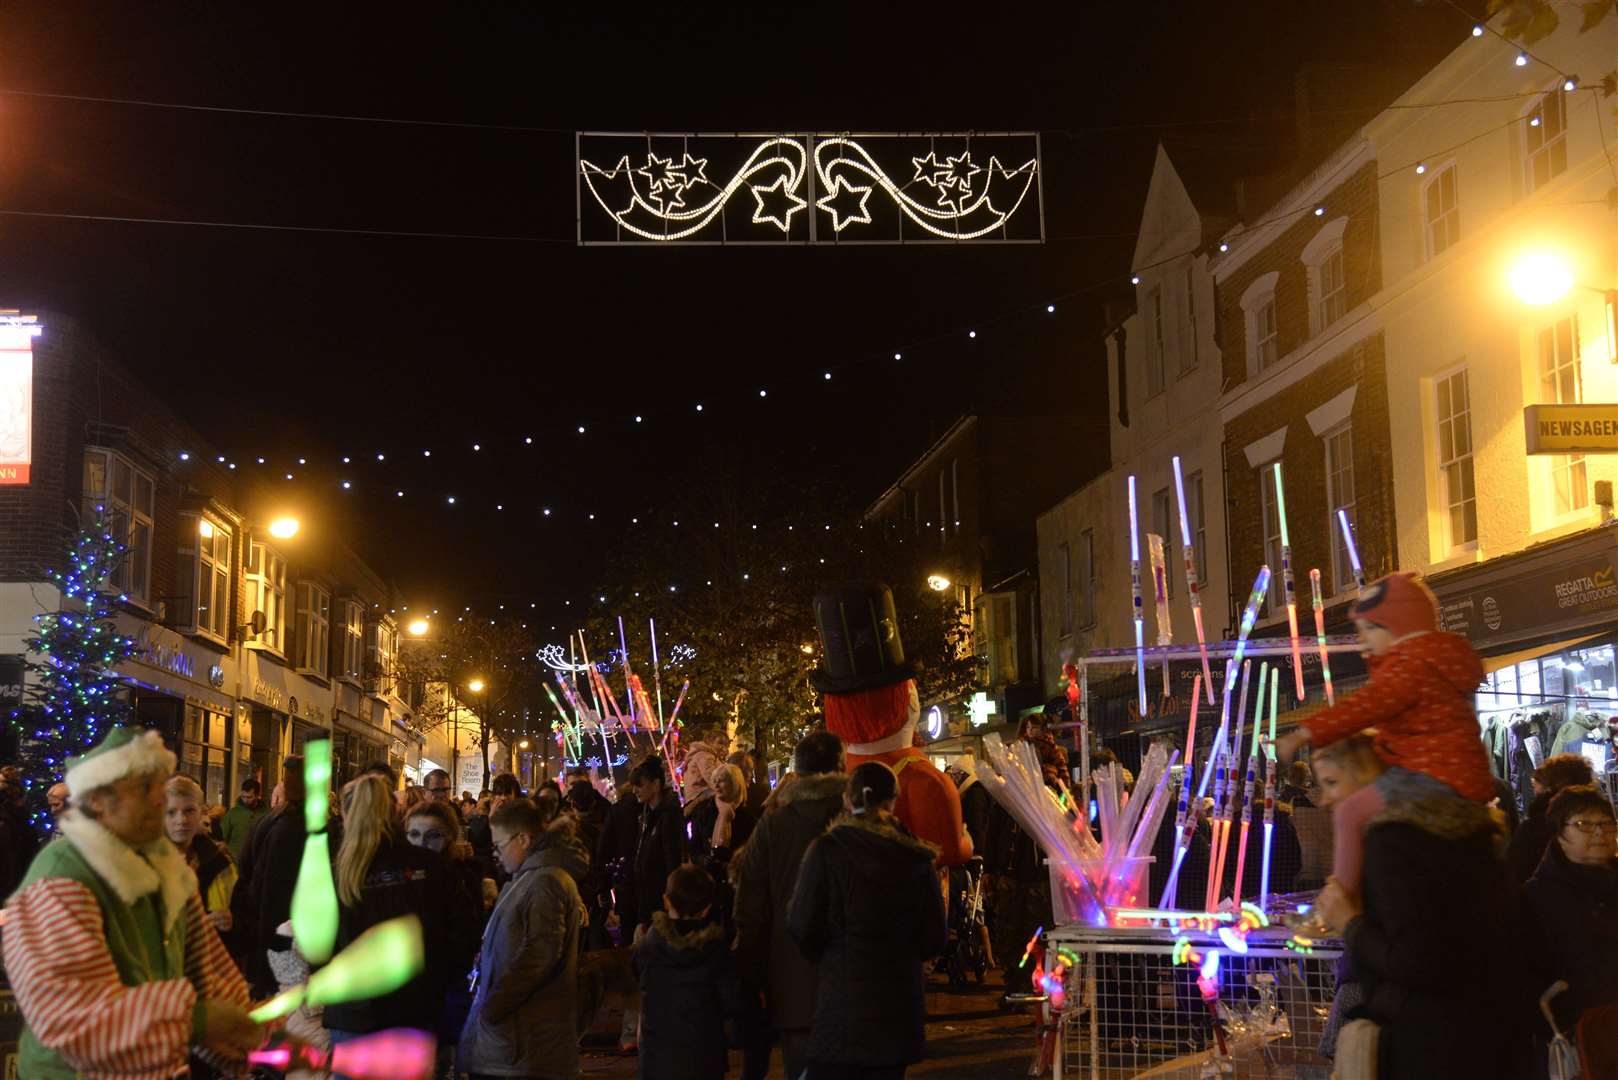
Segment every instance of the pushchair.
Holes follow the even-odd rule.
[[[982,883],[984,863],[982,857],[973,857],[964,866],[950,872],[950,937],[944,958],[946,970],[951,986],[965,987],[969,975],[979,984],[984,982],[989,963],[985,942],[987,935]]]

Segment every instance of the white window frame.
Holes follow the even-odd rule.
[[[1204,482],[1202,470],[1198,470],[1185,476],[1187,499],[1187,512],[1194,539],[1199,589],[1206,588],[1208,581],[1208,558]]]
[[[1524,192],[1530,195],[1546,186],[1565,173],[1568,167],[1567,132],[1567,98],[1559,77],[1541,96],[1535,99],[1523,113]],[[1546,163],[1544,179],[1536,179],[1536,167],[1542,159]],[[1539,124],[1533,124],[1537,116]]]
[[[1341,216],[1324,225],[1304,248],[1301,257],[1307,271],[1311,336],[1318,336],[1347,315],[1346,269],[1343,240],[1349,218]]]
[[[1276,270],[1255,278],[1242,295],[1240,301],[1245,321],[1248,377],[1253,378],[1276,366],[1281,360],[1276,292],[1279,274]]]
[[[1163,545],[1166,597],[1171,601],[1175,595],[1174,582],[1175,556],[1177,532],[1177,508],[1171,487],[1163,487],[1152,494],[1152,531],[1161,536]]]
[[[222,645],[228,645],[232,626],[231,619],[230,584],[233,576],[234,538],[232,529],[216,517],[205,513],[189,513],[179,515],[180,540],[176,578],[176,608],[171,623],[177,631],[204,637]],[[218,558],[221,540],[225,546],[223,562]]]
[[[1279,458],[1258,467],[1261,511],[1261,535],[1263,547],[1263,561],[1270,566],[1272,572],[1270,577],[1266,602],[1266,616],[1275,616],[1284,611],[1285,600],[1284,595],[1279,507],[1276,493],[1274,467]],[[1274,532],[1270,532],[1272,514],[1275,519]]]
[[[286,559],[278,550],[262,541],[254,540],[250,544],[245,568],[250,618],[253,611],[263,611],[266,621],[265,632],[246,640],[246,647],[272,652],[286,658]]]
[[[127,455],[106,447],[87,447],[82,467],[83,520],[87,524],[95,520],[96,505],[103,506],[107,522],[114,535],[127,549],[123,562],[107,580],[126,600],[149,610],[152,604],[151,560],[155,510],[156,487],[153,475],[135,464]],[[124,493],[111,490],[118,465],[129,471],[128,491]],[[101,491],[93,490],[90,475],[92,458],[100,458],[102,473]],[[143,480],[150,495],[146,506],[140,506],[138,495]],[[144,526],[145,544],[137,540]]]
[[[1150,324],[1147,346],[1147,361],[1145,385],[1147,400],[1164,393],[1167,382],[1166,353],[1163,320],[1163,287],[1159,284],[1151,287],[1147,294],[1146,314]]]
[[[1346,421],[1321,434],[1328,515],[1327,525],[1332,564],[1331,584],[1334,595],[1344,592],[1356,582],[1338,517],[1338,510],[1346,511],[1351,529],[1356,526],[1357,489],[1354,472],[1352,422]]]
[[[1180,349],[1180,361],[1179,372],[1182,376],[1189,373],[1198,367],[1200,359],[1199,354],[1198,327],[1195,288],[1195,263],[1184,268],[1184,283],[1186,298],[1186,313],[1189,338],[1189,347]]]
[[[1437,480],[1446,552],[1452,554],[1477,549],[1477,502],[1473,453],[1475,448],[1471,420],[1471,399],[1469,369],[1463,365],[1445,372],[1433,380],[1435,417]],[[1455,535],[1454,516],[1458,508],[1464,525],[1470,516],[1471,537]],[[1466,397],[1464,408],[1455,409],[1453,396],[1456,378]],[[1451,395],[1451,407],[1446,418],[1443,402],[1446,387]],[[1458,426],[1464,423],[1464,449],[1458,449],[1463,443],[1454,437]],[[1454,487],[1458,477],[1462,488],[1458,497]],[[1446,440],[1445,423],[1450,424],[1450,435]],[[1470,496],[1467,492],[1466,477],[1471,479]]]
[[[294,638],[294,669],[323,678],[329,676],[331,595],[328,589],[316,581],[305,579],[296,584],[296,628]]]
[[[1434,259],[1460,242],[1461,234],[1459,207],[1458,166],[1453,159],[1436,167],[1427,181],[1420,189],[1420,213],[1423,225],[1426,259]],[[1450,182],[1451,202],[1447,207],[1443,205],[1443,183],[1447,177]],[[1438,215],[1434,215],[1430,199],[1435,191],[1439,196]]]
[[[343,637],[340,661],[341,666],[337,673],[338,678],[355,685],[363,684],[366,652],[365,607],[362,601],[354,598],[346,598],[340,602],[343,616]]]
[[[396,683],[394,661],[398,654],[398,630],[391,617],[383,616],[366,623],[368,677],[366,683],[372,696],[381,696],[392,691]]]
[[[1541,402],[1545,404],[1578,404],[1583,402],[1583,389],[1580,336],[1577,315],[1571,313],[1535,332],[1536,367]],[[1587,462],[1584,454],[1559,454],[1546,457],[1552,514],[1559,518],[1586,510],[1590,504],[1590,489]]]

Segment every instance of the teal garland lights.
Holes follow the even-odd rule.
[[[80,754],[100,741],[108,730],[130,720],[132,708],[124,679],[113,670],[137,652],[135,639],[118,631],[115,620],[118,604],[127,600],[110,581],[128,553],[125,544],[115,536],[105,506],[96,506],[94,519],[69,541],[63,569],[49,571],[48,578],[61,592],[60,610],[34,615],[35,629],[25,639],[29,680],[23,704],[9,714],[8,721],[19,736],[25,787],[32,822],[45,830],[54,827],[43,796],[50,786],[63,778],[67,758]]]

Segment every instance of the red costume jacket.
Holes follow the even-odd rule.
[[[938,863],[942,866],[959,866],[974,855],[972,839],[965,832],[959,794],[955,785],[927,759],[922,750],[911,746],[875,755],[846,754],[847,765],[850,770],[867,761],[881,761],[895,770],[898,780],[898,795],[894,813],[914,835],[940,848]]]

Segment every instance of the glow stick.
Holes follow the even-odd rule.
[[[1147,715],[1147,702],[1145,685],[1144,634],[1144,617],[1136,489],[1137,484],[1135,475],[1129,475],[1128,480],[1128,502],[1131,548],[1135,641],[1136,639],[1139,715],[1143,721]]]
[[[1258,692],[1258,705],[1253,732],[1252,748],[1247,763],[1236,872],[1233,884],[1232,898],[1237,904],[1241,903],[1247,846],[1253,814],[1253,798],[1255,787],[1258,754],[1262,740],[1264,704],[1264,691],[1270,666],[1266,663],[1262,666]],[[1273,685],[1278,687],[1280,672],[1277,668]]]
[[[1322,669],[1324,689],[1328,705],[1335,705],[1334,691],[1325,632],[1324,609],[1320,569],[1315,568],[1310,571],[1313,608],[1318,648]]]
[[[306,837],[305,848],[290,905],[294,939],[301,954],[313,964],[322,964],[331,957],[337,936],[339,911],[333,878],[327,829],[331,772],[331,742],[323,739],[308,741],[304,747],[305,814]]]
[[[1239,668],[1245,656],[1248,638],[1257,618],[1259,608],[1266,596],[1271,576],[1270,568],[1264,564],[1257,576],[1240,624],[1236,646],[1232,659],[1235,666]],[[1227,678],[1226,687],[1227,701],[1231,684]]]
[[[630,712],[630,720],[632,725],[637,723],[638,719],[635,694],[630,681],[631,669],[622,615],[618,616],[617,620],[620,637],[620,646],[622,667]]]
[[[1261,869],[1261,886],[1259,904],[1261,909],[1267,908],[1269,890],[1271,855],[1274,821],[1274,791],[1276,779],[1276,760],[1272,744],[1268,749],[1266,764],[1266,781],[1264,811],[1264,833]]]
[[[650,645],[653,663],[654,687],[656,698],[656,713],[660,727],[664,725],[661,689],[660,670],[660,663],[657,649],[655,629],[655,619],[649,618]]]
[[[1278,515],[1281,533],[1284,599],[1287,608],[1297,701],[1305,701],[1305,693],[1297,615],[1296,583],[1291,561],[1291,550],[1287,520],[1281,464],[1277,462],[1273,465],[1277,500]]]
[[[1080,721],[1081,791],[1080,818],[1088,824],[1090,772],[1090,744],[1088,734],[1088,664],[1081,664],[1079,672],[1080,678]]]
[[[1347,518],[1346,509],[1339,508],[1336,512],[1355,578],[1357,590],[1362,593],[1367,582],[1350,524]]]
[[[1178,509],[1189,601],[1195,626],[1201,661],[1204,686],[1209,706],[1214,704],[1212,680],[1201,608],[1200,587],[1196,569],[1195,549],[1189,523],[1180,457],[1174,456],[1171,460],[1178,502]],[[1186,763],[1191,764],[1188,749]]]
[[[1175,904],[1175,893],[1185,848],[1180,842],[1180,838],[1185,835],[1192,783],[1196,722],[1202,687],[1201,682],[1202,677],[1199,673],[1194,678],[1189,721],[1182,772],[1181,792],[1177,808],[1175,828],[1175,850],[1170,874],[1159,902]]]
[[[606,716],[601,706],[596,683],[601,677],[590,661],[582,630],[577,631],[580,651],[587,673],[587,684],[596,706],[597,730],[603,745],[603,763],[608,775],[612,775],[612,758],[609,741],[605,725]],[[616,791],[616,783],[608,785]],[[614,702],[613,707],[616,713],[616,706]]]
[[[1210,865],[1206,906],[1211,909],[1217,905],[1222,887],[1235,801],[1235,763],[1239,758],[1239,749],[1244,728],[1251,660],[1244,660],[1241,669],[1238,716],[1238,724],[1230,751],[1220,745],[1221,761],[1215,796],[1215,820],[1211,822],[1212,854],[1214,860]],[[1261,667],[1261,679],[1266,669]]]
[[[299,1042],[289,1042],[270,1048],[251,1052],[247,1058],[249,1065],[265,1065],[284,1073],[295,1068],[318,1072],[330,1071],[357,1080],[430,1080],[436,1060],[437,1039],[429,1033],[400,1027],[356,1038],[327,1049]]]
[[[409,915],[388,920],[365,931],[305,983],[291,988],[254,1009],[248,1016],[255,1022],[262,1023],[288,1015],[302,1004],[318,1005],[333,1004],[385,995],[398,989],[425,970],[421,922],[417,916]]]

